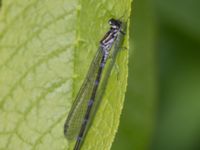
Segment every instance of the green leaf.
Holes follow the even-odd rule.
[[[87,0],[83,1],[67,0],[62,1],[48,0],[30,0],[17,0],[13,1],[7,0],[2,1],[0,20],[0,149],[3,150],[41,150],[45,149],[56,150],[65,150],[69,147],[69,143],[64,137],[63,130],[63,126],[71,105],[77,93],[86,74],[90,63],[98,47],[98,42],[108,29],[107,21],[112,17],[127,20],[130,12],[131,0],[119,1],[91,1]],[[114,69],[111,73],[105,93],[104,97],[83,145],[83,149],[110,149],[113,140],[118,127],[120,114],[122,109],[127,82],[127,75],[128,51],[121,51],[118,56],[116,62],[119,68],[119,76]],[[128,47],[128,30],[124,46]]]

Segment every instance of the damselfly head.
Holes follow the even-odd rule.
[[[120,28],[122,23],[121,21],[111,18],[108,22],[112,28],[117,29],[115,28]]]

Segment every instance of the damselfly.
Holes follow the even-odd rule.
[[[90,118],[93,106],[96,99],[96,96],[99,85],[101,82],[101,78],[103,70],[108,58],[112,47],[117,40],[120,35],[125,33],[122,30],[122,22],[118,20],[112,19],[109,20],[110,28],[109,30],[102,39],[99,44],[99,48],[91,64],[87,75],[85,80],[82,85],[74,102],[71,109],[64,126],[64,133],[66,137],[68,140],[72,140],[76,139],[76,143],[74,147],[74,150],[79,150],[81,145],[81,142],[86,133],[86,129]]]

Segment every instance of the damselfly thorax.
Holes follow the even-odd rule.
[[[112,19],[111,18],[108,22],[110,25],[111,26],[110,29],[100,41],[100,45],[101,49],[102,50],[104,54],[102,55],[105,55],[105,58],[106,60],[109,54],[109,52],[113,44],[113,43],[116,39],[118,35],[121,31],[121,26],[122,22],[118,20]]]

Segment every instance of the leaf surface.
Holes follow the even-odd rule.
[[[18,0],[14,1],[8,0],[2,1],[0,20],[0,149],[3,150],[41,150],[45,149],[56,150],[66,150],[69,146],[68,141],[64,138],[63,129],[64,123],[73,101],[81,85],[93,56],[98,47],[98,42],[109,28],[107,21],[112,17],[127,20],[130,12],[130,0],[120,1],[93,1],[85,0],[87,1],[65,0],[61,1],[45,0],[41,1],[37,0]],[[127,83],[127,75],[128,51],[121,51],[116,62],[120,71],[119,78],[114,68],[111,73],[105,93],[104,97],[83,145],[83,149],[110,149],[113,140],[118,126]],[[128,31],[124,45],[128,46]]]

